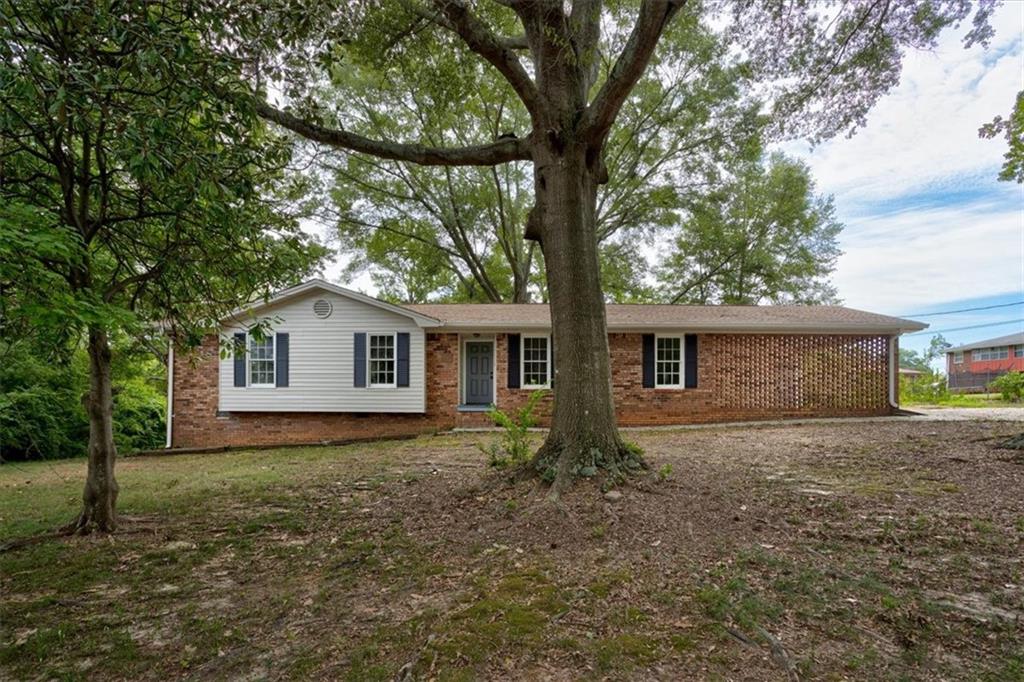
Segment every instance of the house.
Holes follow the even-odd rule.
[[[172,352],[168,386],[168,448],[306,443],[415,434],[453,428],[489,426],[487,410],[492,404],[505,411],[519,408],[533,391],[558,383],[547,304],[451,304],[393,305],[318,279],[285,290],[223,320],[219,335],[209,335],[194,353]],[[899,334],[924,329],[925,324],[836,306],[705,306],[608,304],[606,310],[617,417],[620,425],[658,425],[796,417],[887,415],[895,411]],[[246,330],[258,319],[269,320],[275,331],[261,339]],[[555,397],[549,393],[538,408],[543,422]],[[219,352],[234,343],[248,352],[229,354]]]
[[[994,379],[1010,371],[1024,371],[1024,332],[1017,333],[951,348],[946,351],[946,363],[949,389],[959,392],[984,392]]]

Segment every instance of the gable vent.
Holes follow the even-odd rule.
[[[313,310],[314,314],[317,318],[324,319],[330,316],[333,310],[332,304],[328,301],[324,299],[317,299],[313,305]]]

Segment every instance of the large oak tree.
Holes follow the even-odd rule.
[[[529,161],[535,193],[524,236],[542,248],[551,312],[557,372],[552,428],[533,462],[540,473],[554,481],[554,495],[583,468],[595,466],[615,475],[643,465],[620,438],[615,425],[596,225],[599,187],[609,179],[607,143],[620,114],[651,63],[663,34],[682,13],[714,27],[750,71],[754,85],[770,103],[778,134],[819,140],[858,127],[874,103],[898,81],[904,49],[931,47],[940,31],[974,14],[974,25],[966,42],[986,39],[991,4],[960,0],[843,2],[830,4],[806,0],[752,0],[730,3],[648,0],[607,4],[599,0],[499,0],[472,3],[461,0],[397,0],[385,3],[318,3],[314,8],[269,0],[263,8],[245,2],[231,21],[235,33],[219,42],[237,54],[248,52],[261,87],[269,83],[285,95],[287,107],[259,97],[256,106],[261,115],[313,141],[378,158],[445,167],[486,166]],[[460,140],[453,130],[435,145],[426,140],[370,137],[345,129],[345,102],[317,100],[322,83],[345,72],[348,51],[388,53],[422,30],[443,36],[443,49],[464,51],[485,62],[509,84],[530,128],[497,137]],[[605,44],[617,46],[614,54],[601,51]],[[403,104],[417,107],[411,92]]]

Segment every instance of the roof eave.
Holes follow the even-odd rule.
[[[246,317],[255,312],[291,299],[315,289],[319,289],[332,293],[410,318],[421,328],[430,328],[442,326],[442,322],[436,319],[394,304],[388,303],[353,290],[348,289],[317,278],[302,283],[280,291],[267,299],[237,308],[220,320],[222,324],[241,321]]]

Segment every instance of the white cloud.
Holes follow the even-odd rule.
[[[1013,3],[1001,8],[994,18],[996,35],[988,49],[977,46],[965,51],[960,41],[963,31],[945,33],[935,51],[913,51],[906,56],[900,85],[880,101],[869,115],[867,125],[851,139],[833,139],[810,151],[804,144],[786,144],[787,151],[808,159],[823,191],[835,194],[838,200],[849,205],[890,198],[922,188],[959,187],[971,179],[994,176],[1005,150],[1005,140],[980,140],[976,131],[997,114],[1008,115],[1016,93],[1024,87],[1022,32],[1024,3]]]
[[[991,294],[1022,290],[1022,267],[1024,248],[1024,214],[1003,202],[992,204],[918,209],[881,214],[848,226],[843,243],[844,254],[839,261],[835,281],[845,304],[881,312],[900,313],[940,301],[961,300]]]
[[[989,48],[962,49],[962,31],[945,33],[935,51],[908,53],[900,85],[881,100],[869,115],[867,125],[851,139],[833,139],[812,150],[801,144],[786,144],[786,151],[804,158],[811,166],[821,192],[835,195],[838,212],[846,227],[839,240],[843,253],[834,276],[840,295],[848,305],[887,312],[904,312],[927,304],[1024,290],[1024,192],[1020,186],[999,182],[996,177],[1005,151],[1005,139],[980,140],[976,130],[997,115],[1008,115],[1017,92],[1024,88],[1024,3],[1008,3],[993,17],[996,34]]]

